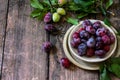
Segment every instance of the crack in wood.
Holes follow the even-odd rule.
[[[2,58],[1,65],[0,70],[1,68],[0,75],[0,80],[2,79],[2,72],[3,68],[4,56],[4,51],[5,45],[6,35],[7,23],[8,17],[9,5],[9,0],[6,0],[7,5],[4,6],[6,6],[6,10],[4,11],[6,12],[5,15],[6,19],[5,17],[5,24],[4,28],[5,26],[4,30],[3,41],[3,48],[2,52],[3,50],[2,54]]]

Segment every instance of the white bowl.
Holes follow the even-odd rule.
[[[72,47],[71,44],[72,37],[73,33],[79,29],[82,25],[83,21],[81,21],[78,25],[74,27],[72,31],[70,33],[68,37],[68,47],[70,51],[72,56],[76,58],[78,60],[82,60],[86,62],[101,62],[106,60],[111,57],[114,53],[116,49],[117,45],[117,40],[116,36],[114,32],[111,28],[104,24],[104,22],[99,20],[89,20],[93,23],[97,21],[100,21],[102,25],[108,29],[114,36],[115,37],[115,41],[110,47],[109,53],[108,51],[105,56],[103,58],[95,57],[97,56],[92,57],[80,56],[78,54],[77,50]]]
[[[68,44],[67,45],[68,41],[68,38],[69,34],[74,27],[75,26],[73,26],[69,28],[64,36],[63,43],[63,49],[66,56],[72,63],[80,68],[88,70],[99,70],[99,67],[100,63],[94,63],[96,64],[92,63],[88,63],[81,60],[77,60],[77,59],[73,57],[69,51]]]

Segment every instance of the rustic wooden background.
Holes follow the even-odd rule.
[[[44,25],[43,21],[38,21],[29,17],[30,13],[33,10],[30,5],[30,0],[0,0],[0,79],[3,80],[99,80],[99,72],[97,71],[89,71],[81,69],[73,65],[72,65],[70,69],[64,69],[59,63],[60,58],[65,57],[64,52],[62,46],[62,42],[64,34],[62,34],[58,36],[52,36],[46,33],[43,29],[44,29]],[[110,11],[114,12],[116,16],[110,16],[110,19],[114,27],[120,30],[120,0],[114,0],[114,4],[110,9]],[[44,53],[41,49],[41,44],[46,41],[49,41],[54,42],[55,46],[56,46],[56,50],[52,51],[52,53],[48,54]],[[104,20],[102,15],[89,15],[91,16],[85,18],[88,18]],[[66,23],[60,26],[63,26],[62,31],[66,32],[70,25]],[[112,75],[111,74],[112,80],[120,80],[114,76]]]

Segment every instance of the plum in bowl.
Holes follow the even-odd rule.
[[[106,25],[102,21],[98,20],[86,20],[82,21],[76,26],[74,28],[70,33],[70,35],[68,37],[68,46],[72,56],[78,60],[80,59],[81,60],[88,62],[101,62],[106,60],[111,57],[114,53],[117,46],[117,41],[116,36],[112,29]]]

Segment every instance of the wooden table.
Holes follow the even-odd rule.
[[[62,45],[62,42],[64,34],[62,34],[58,36],[54,36],[47,34],[44,30],[44,25],[43,21],[38,21],[34,19],[30,18],[30,12],[33,10],[30,5],[30,0],[0,0],[0,66],[0,70],[1,80],[99,80],[99,72],[97,71],[89,71],[81,69],[74,65],[72,65],[70,69],[66,69],[61,66],[59,62],[60,59],[65,56]],[[114,0],[114,4],[110,9],[110,11],[114,12],[116,16],[110,16],[110,20],[115,28],[119,29],[120,31],[120,0]],[[49,41],[54,42],[55,46],[56,46],[56,50],[52,51],[52,53],[48,54],[44,53],[41,49],[41,44],[46,41]],[[62,26],[61,30],[66,33],[67,29],[72,25],[66,24],[68,23],[64,23],[60,25],[55,25],[59,27]],[[102,15],[89,15],[91,16],[85,18],[88,18],[104,20]],[[112,80],[120,80],[114,76],[112,75],[111,74]]]

